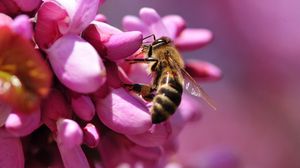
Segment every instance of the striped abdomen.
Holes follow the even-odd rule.
[[[181,99],[183,88],[181,83],[170,73],[166,71],[162,73],[161,80],[159,80],[157,93],[153,100],[153,104],[150,110],[152,119],[152,123],[160,123],[166,120],[175,112],[181,101]]]

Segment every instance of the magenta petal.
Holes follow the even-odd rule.
[[[195,121],[200,119],[202,115],[200,110],[201,108],[201,103],[198,98],[195,98],[185,93],[182,96],[182,100],[180,105],[174,115],[170,118],[170,122],[172,127],[172,136],[177,136],[183,128],[188,122]]]
[[[222,71],[216,66],[208,62],[201,61],[197,60],[188,60],[186,64],[186,69],[189,73],[189,74],[195,78],[197,78],[201,80],[219,80],[222,76]]]
[[[114,88],[118,88],[122,87],[124,83],[131,83],[131,82],[127,76],[127,75],[122,68],[117,65],[116,63],[108,61],[106,61],[105,64],[106,67],[108,72],[110,72],[110,76],[109,74],[107,78],[107,83],[110,87]]]
[[[136,146],[133,146],[129,149],[130,153],[138,157],[141,157],[145,159],[150,160],[156,161],[160,159],[160,158],[163,154],[163,152],[161,148],[157,147],[143,147],[138,145],[134,145]]]
[[[2,127],[5,123],[8,117],[12,110],[10,106],[2,102],[0,102],[0,127]]]
[[[5,126],[8,132],[18,137],[27,135],[31,133],[40,126],[41,122],[41,114],[40,110],[37,110],[37,111],[27,114],[15,112],[10,113],[6,121]]]
[[[162,21],[160,16],[159,15],[154,9],[150,8],[142,8],[140,11],[140,17],[144,23],[145,22],[147,24],[149,29],[151,33],[156,35],[157,37],[155,38],[158,38],[162,36],[165,36],[170,37],[170,33],[168,31],[166,27]]]
[[[35,29],[35,40],[39,46],[40,48],[45,49],[49,48],[58,38],[62,36],[62,35],[58,28],[58,24],[62,24],[67,17],[68,16],[66,10],[61,8],[56,2],[52,1],[47,1],[42,4],[37,13],[37,17]]]
[[[99,134],[96,127],[93,124],[89,123],[84,127],[83,131],[84,135],[84,139],[83,140],[85,144],[91,148],[93,148],[97,146],[99,142],[100,139]]]
[[[141,32],[137,31],[132,31],[130,32],[126,32],[118,34],[115,34],[110,37],[109,41],[108,41],[104,44],[106,47],[107,51],[107,55],[106,57],[111,60],[117,60],[125,58],[131,55],[139,49],[142,44],[142,40],[143,38]]]
[[[37,8],[39,7],[39,6],[42,2],[42,0],[25,0],[27,1],[23,0],[14,0],[18,6],[19,6],[22,11],[32,11]]]
[[[56,75],[61,82],[66,86],[72,90],[82,93],[90,93],[95,91],[105,82],[106,78],[106,71],[101,59],[95,49],[87,42],[82,39],[78,36],[74,35],[65,35],[56,41],[47,52],[49,60]]]
[[[5,130],[1,129],[0,130],[0,145],[1,143],[0,152],[0,167],[7,168],[15,168],[24,167],[24,157],[23,153],[22,144],[19,138],[11,137],[7,137],[6,134],[8,134]]]
[[[96,107],[97,113],[102,122],[111,129],[117,132],[125,134],[138,134],[147,131],[152,125],[150,116],[148,113],[148,109],[139,101],[133,97],[127,92],[122,88],[118,89],[113,89],[112,93],[107,96],[107,97],[103,99],[98,99]]]
[[[83,133],[80,127],[75,121],[68,119],[59,119],[57,122],[57,143],[65,148],[69,148],[70,149],[77,146],[81,145],[83,141]]]
[[[120,134],[116,134],[115,132],[109,131],[107,133],[103,134],[103,137],[101,137],[101,140],[97,149],[100,152],[103,163],[102,163],[105,168],[117,168],[118,166],[121,168],[120,164],[125,164],[125,163],[129,164],[131,160],[131,156],[128,152],[128,149],[134,144]]]
[[[17,5],[13,0],[1,0],[0,3],[0,9],[1,13],[4,13],[11,16],[15,16],[20,13],[20,9]]]
[[[69,148],[62,144],[57,144],[61,155],[62,161],[63,159],[64,168],[90,168],[88,161],[80,145],[77,145],[72,148]]]
[[[96,15],[94,20],[100,22],[106,22],[107,20],[106,16],[102,14],[98,14]]]
[[[92,44],[101,55],[102,56],[114,61],[114,60],[118,60],[129,56],[139,49],[142,44],[142,35],[140,31],[123,32],[116,28],[105,23],[101,22],[94,21],[83,33],[83,37]]]
[[[183,30],[175,40],[175,44],[177,48],[183,51],[188,50],[192,50],[200,48],[204,46],[210,42],[212,39],[213,37],[212,32],[206,29],[188,29],[190,28]]]
[[[89,96],[82,95],[78,95],[76,96],[72,96],[72,98],[71,102],[73,110],[76,114],[77,116],[86,121],[89,121],[94,117],[95,113],[95,108],[93,103]]]
[[[15,32],[19,34],[25,38],[31,40],[33,34],[32,29],[33,31],[31,23],[29,20],[28,16],[24,15],[19,15],[19,16],[15,18],[11,26],[14,31]]]
[[[184,20],[181,16],[177,15],[167,15],[162,18],[162,22],[163,22],[165,26],[166,24],[167,29],[170,34],[169,38],[174,39],[185,29],[186,25],[185,21]]]
[[[68,23],[66,24],[62,24],[59,28],[62,34],[72,33],[77,34],[81,33],[94,19],[98,11],[99,7],[99,0],[71,0],[73,1],[67,0],[57,0],[61,5],[67,11],[69,18]]]
[[[132,64],[130,68],[129,77],[131,80],[137,83],[151,83],[151,77],[149,76],[149,72],[147,71],[148,67],[148,65],[146,64]]]
[[[129,139],[139,145],[146,147],[152,147],[159,146],[165,143],[168,139],[172,132],[172,130],[171,126],[169,122],[165,122],[157,125],[152,125],[152,127],[146,132],[141,134],[131,135],[126,135],[128,139]]]
[[[126,31],[138,31],[142,32],[143,36],[146,36],[152,33],[149,32],[148,26],[137,17],[135,16],[128,15],[124,17],[122,22],[123,28]]]
[[[61,118],[70,118],[71,116],[71,110],[62,93],[57,90],[51,90],[51,91],[47,98],[43,101],[42,108],[42,120],[44,124],[46,124],[51,131],[56,132],[57,128],[56,123],[57,120]]]
[[[122,33],[122,31],[106,23],[102,22],[94,21],[82,32],[82,37],[90,43],[97,51],[101,56],[105,57],[107,54],[107,50],[105,44],[110,38],[113,34],[117,34]]]

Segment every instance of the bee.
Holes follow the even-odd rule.
[[[177,108],[180,104],[183,91],[184,87],[191,95],[202,98],[204,100],[214,109],[216,109],[211,100],[201,87],[197,83],[188,73],[184,68],[184,62],[179,52],[174,45],[171,39],[167,37],[161,37],[156,39],[154,35],[151,35],[143,39],[153,36],[154,40],[151,44],[147,45],[145,43],[142,47],[142,52],[147,56],[146,58],[126,59],[127,62],[128,60],[131,64],[136,63],[149,63],[149,69],[153,77],[151,85],[141,84],[123,84],[126,88],[139,94],[147,101],[152,101],[152,105],[150,108],[152,123],[157,124],[165,121],[173,114],[174,114]]]

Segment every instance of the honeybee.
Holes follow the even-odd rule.
[[[192,95],[201,98],[205,101],[214,109],[216,109],[210,98],[208,96],[204,91],[197,83],[188,73],[184,68],[184,62],[179,52],[175,47],[171,39],[167,37],[161,37],[156,40],[154,35],[151,35],[143,39],[153,36],[154,40],[150,45],[143,44],[142,48],[142,52],[148,57],[140,59],[125,59],[131,63],[149,63],[149,69],[153,77],[152,83],[151,85],[141,84],[123,84],[126,88],[139,94],[147,101],[152,101],[152,105],[150,109],[152,123],[157,124],[167,120],[176,110],[180,104],[183,91],[183,87]]]

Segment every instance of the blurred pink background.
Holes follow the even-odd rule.
[[[112,25],[121,28],[122,17],[127,14],[137,15],[140,7],[154,7],[162,16],[168,14],[180,14],[186,21],[188,27],[209,28],[214,34],[214,41],[203,49],[193,52],[182,54],[187,58],[198,58],[215,64],[221,68],[225,77],[220,81],[213,83],[206,83],[202,85],[216,102],[218,110],[213,112],[204,105],[203,116],[201,121],[191,124],[184,129],[180,136],[180,145],[178,153],[175,158],[187,167],[194,168],[200,167],[209,168],[204,162],[208,161],[207,157],[218,160],[219,156],[228,155],[239,164],[231,167],[254,168],[300,168],[300,162],[300,50],[300,0],[294,0],[186,0],[108,0],[100,10],[105,14]]]

